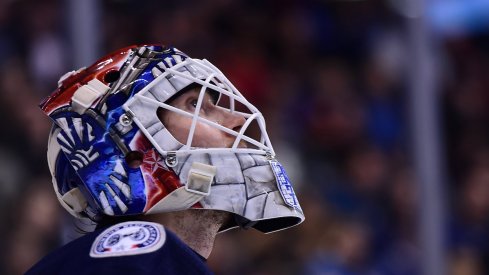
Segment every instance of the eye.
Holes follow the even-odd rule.
[[[188,103],[194,108],[196,108],[198,101],[197,99],[193,99]]]

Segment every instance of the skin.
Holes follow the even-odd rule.
[[[190,209],[184,211],[164,213],[152,215],[144,216],[146,220],[160,223],[173,232],[185,243],[204,258],[208,258],[213,248],[214,242],[217,234],[222,225],[229,222],[232,217],[231,213],[221,211],[200,209]],[[239,131],[246,121],[244,117],[236,113],[232,113],[228,110],[216,106],[213,98],[207,92],[203,99],[202,105],[199,116],[215,122],[232,130]],[[193,147],[209,148],[218,147],[231,147],[235,140],[235,137],[202,122],[197,122],[192,143]],[[157,112],[159,118],[165,126],[180,143],[185,144],[191,127],[192,119],[190,118],[168,110],[161,109]],[[199,96],[200,88],[196,87],[180,95],[168,104],[190,113],[194,113]]]
[[[215,105],[214,100],[208,92],[204,96],[201,108],[199,114],[200,117],[210,120],[235,131],[239,131],[245,122],[245,118],[241,115],[237,113],[231,113],[230,111]],[[221,147],[222,148],[231,147],[235,139],[235,137],[210,125],[198,121],[197,123],[192,142],[192,147],[209,148]],[[179,142],[183,144],[187,144],[187,139],[193,119],[165,109],[161,109],[158,113],[159,118],[166,127]],[[194,113],[197,103],[200,91],[199,87],[189,90],[171,101],[170,105],[190,113]]]
[[[212,251],[215,239],[218,232],[222,225],[228,223],[232,217],[231,213],[221,211],[200,209],[190,209],[188,210],[156,214],[152,215],[142,216],[141,219],[162,224],[168,229],[174,233],[186,244],[192,249],[206,259],[209,257]]]

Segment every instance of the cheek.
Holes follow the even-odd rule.
[[[195,130],[193,139],[192,146],[208,148],[213,147],[222,147],[225,142],[223,132],[211,126],[202,123],[198,123]]]
[[[165,126],[168,130],[180,143],[185,144],[186,142],[189,131],[191,124],[191,120],[185,117],[178,115],[173,115],[175,116],[170,116],[164,124]]]
[[[206,124],[198,122],[195,129],[193,138],[192,142],[192,146],[197,147],[207,148],[214,147],[226,147],[224,134],[220,130]],[[164,124],[171,134],[182,144],[186,144],[192,121],[191,119],[183,116],[177,115],[173,115],[168,118]]]

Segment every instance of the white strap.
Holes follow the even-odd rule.
[[[194,162],[189,171],[187,184],[173,191],[161,200],[149,210],[145,213],[148,214],[184,210],[189,208],[206,196],[210,194],[210,188],[217,170],[215,166]]]
[[[72,107],[77,113],[82,114],[96,101],[111,88],[102,82],[95,78],[86,84],[78,88],[72,97]]]
[[[191,166],[188,177],[187,183],[184,188],[189,192],[206,196],[210,194],[210,187],[217,170],[215,166],[208,165],[202,163],[194,162]]]
[[[80,188],[73,188],[62,196],[62,200],[71,208],[73,209],[73,211],[78,213],[84,211],[87,206],[87,202],[83,195],[79,189]]]

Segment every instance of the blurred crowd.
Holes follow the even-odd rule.
[[[372,274],[401,275],[420,274],[420,250],[418,230],[419,194],[413,162],[409,113],[407,103],[409,81],[405,19],[392,8],[391,1],[302,1],[296,0],[274,1],[165,1],[106,0],[97,2],[100,7],[100,54],[141,42],[171,44],[193,57],[206,58],[218,66],[248,99],[264,113],[274,147],[292,179],[306,215],[306,221],[296,228],[270,235],[249,231],[236,230],[219,235],[208,263],[217,274]],[[37,108],[38,102],[54,90],[59,76],[74,68],[67,1],[0,0],[0,114],[4,119],[0,145],[0,274],[21,274],[44,255],[60,245],[63,225],[72,221],[63,212],[56,199],[45,159],[47,138],[51,123]],[[442,135],[443,196],[447,214],[444,229],[447,270],[452,275],[489,274],[489,250],[489,41],[489,31],[450,37],[431,36],[436,46],[437,87]]]

